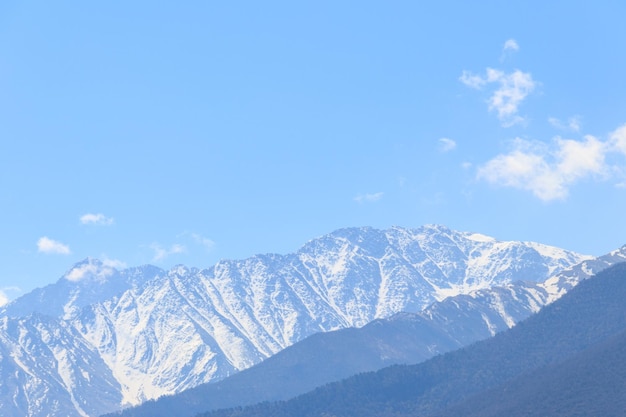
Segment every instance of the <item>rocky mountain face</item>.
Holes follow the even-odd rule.
[[[626,261],[626,246],[607,255],[580,263],[553,276],[544,282],[518,281],[449,297],[440,302],[436,302],[418,313],[398,313],[388,318],[377,319],[360,328],[349,328],[336,331],[317,333],[277,353],[259,364],[217,382],[203,384],[175,395],[166,396],[111,415],[127,417],[167,417],[174,414],[180,417],[192,417],[207,411],[271,401],[286,400],[305,393],[317,387],[357,374],[378,370],[393,364],[414,364],[487,338],[510,328],[561,296],[564,291],[556,291],[555,283],[568,284],[570,288],[580,281],[617,263]]]
[[[375,319],[389,317],[398,312],[421,313],[447,327],[462,326],[462,318],[445,311],[460,309],[464,302],[485,323],[489,334],[513,325],[520,316],[515,311],[536,311],[543,305],[557,298],[595,267],[590,257],[547,246],[528,242],[501,242],[483,235],[453,231],[441,226],[427,226],[417,229],[394,228],[386,230],[367,228],[343,229],[307,243],[296,253],[285,255],[260,255],[240,261],[224,260],[205,270],[176,266],[168,272],[149,266],[117,271],[92,258],[76,265],[58,282],[21,297],[0,310],[0,414],[8,416],[93,416],[224,378],[253,365],[314,333],[364,325]],[[565,276],[556,274],[584,261],[588,261]],[[495,286],[503,286],[496,294],[486,291]]]

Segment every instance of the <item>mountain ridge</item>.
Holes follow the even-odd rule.
[[[513,326],[538,311],[541,307],[554,301],[556,296],[551,291],[555,283],[568,279],[572,284],[576,272],[579,281],[588,278],[583,271],[589,274],[603,270],[618,261],[626,261],[626,246],[604,256],[578,264],[548,279],[548,283],[516,282],[449,298],[441,302],[436,302],[419,313],[397,313],[387,319],[377,319],[360,328],[351,328],[313,335],[289,347],[258,364],[223,380],[198,386],[175,395],[163,397],[111,415],[126,417],[165,417],[175,413],[181,417],[193,416],[197,413],[221,408],[250,405],[258,402],[284,400],[300,395],[318,386],[360,373],[377,370],[391,364],[407,364],[416,363],[490,337]],[[369,358],[366,362],[362,361],[363,356]]]
[[[297,252],[285,255],[259,255],[239,261],[222,260],[207,270],[178,266],[166,271],[149,266],[117,270],[92,259],[76,265],[55,284],[17,299],[0,310],[0,315],[17,320],[29,312],[39,311],[71,324],[78,332],[82,343],[103,360],[120,387],[124,404],[130,405],[222,378],[249,367],[316,332],[362,326],[377,318],[387,317],[399,311],[418,311],[455,293],[465,293],[521,279],[544,280],[552,273],[591,257],[535,243],[501,241],[478,234],[454,231],[442,226],[425,226],[417,229],[394,228],[385,230],[370,228],[346,228],[309,241]],[[17,367],[20,378],[39,380],[27,366]],[[19,340],[8,338],[6,342],[15,351],[25,350]],[[80,386],[79,380],[86,379],[81,371],[76,373],[74,385]],[[16,394],[4,400],[11,405]],[[121,405],[109,404],[109,411]],[[18,409],[28,404],[14,404]]]
[[[396,365],[374,372],[357,375],[341,381],[323,386],[288,401],[258,404],[253,406],[203,413],[198,417],[284,417],[296,415],[303,417],[330,415],[337,417],[433,416],[450,409],[450,415],[459,415],[455,406],[465,400],[471,401],[473,396],[507,383],[543,367],[558,367],[570,358],[610,346],[614,341],[623,342],[626,329],[626,305],[622,302],[626,292],[626,263],[622,262],[604,270],[591,279],[585,280],[561,298],[509,330],[498,334],[494,337],[436,357],[417,365]]]

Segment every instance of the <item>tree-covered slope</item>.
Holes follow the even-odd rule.
[[[436,415],[438,417],[529,417],[616,416],[626,414],[626,346],[626,331],[625,331],[578,354],[559,364],[546,366],[495,388],[479,394]]]

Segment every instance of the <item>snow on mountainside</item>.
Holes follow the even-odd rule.
[[[542,282],[526,281],[522,280],[509,282],[486,289],[475,290],[434,303],[417,314],[429,319],[436,325],[463,345],[488,337],[513,326],[562,296],[581,281],[590,277],[615,264],[626,261],[626,245],[600,257],[586,260],[558,272]],[[476,325],[482,321],[484,325]]]
[[[122,399],[119,385],[97,351],[68,323],[46,316],[35,314],[24,318],[16,319],[5,317],[0,317],[0,415],[5,416],[94,416],[111,410],[111,404],[119,403]]]
[[[517,281],[447,298],[430,306],[418,313],[397,313],[389,318],[375,320],[362,327],[315,334],[279,352],[263,362],[216,383],[203,384],[178,394],[161,398],[108,416],[139,417],[168,417],[174,409],[179,417],[191,417],[211,410],[248,405],[268,401],[286,400],[328,383],[360,373],[374,371],[393,364],[407,364],[416,363],[490,337],[513,326],[555,299],[550,289],[565,277],[573,284],[611,265],[626,260],[626,247],[605,256],[578,264],[559,273],[545,282]]]
[[[77,310],[88,305],[106,300],[118,294],[164,273],[161,269],[149,265],[141,267],[129,268],[119,271],[97,259],[88,258],[76,264],[60,279],[54,284],[36,289],[5,306],[7,314],[14,317],[24,316],[35,312],[55,317],[70,318]]]
[[[51,409],[48,415],[96,415],[76,398],[88,398],[95,370],[83,368],[68,370],[58,358],[71,353],[83,358],[95,355],[88,363],[98,368],[99,387],[107,386],[106,395],[99,392],[98,412],[115,410],[122,404],[134,404],[221,378],[251,366],[313,333],[363,325],[377,318],[385,318],[402,311],[417,312],[452,295],[473,294],[496,285],[504,285],[520,280],[541,283],[550,276],[591,257],[535,243],[503,242],[482,235],[453,231],[442,226],[426,226],[416,229],[393,228],[386,230],[367,228],[342,229],[307,243],[297,253],[285,255],[259,255],[240,261],[223,260],[210,268],[201,270],[178,266],[167,272],[149,266],[118,271],[92,258],[78,264],[56,283],[28,294],[0,309],[5,325],[0,331],[2,384],[25,392],[21,403],[13,391],[0,394],[0,414],[10,416],[44,412],[46,403],[69,395],[70,401]],[[17,335],[29,333],[22,321],[27,320],[48,320],[72,335],[55,356],[55,366],[42,372],[20,361],[18,353],[27,348]],[[54,351],[45,337],[31,339],[44,351]],[[43,395],[26,391],[38,384],[49,384]],[[563,279],[553,283],[552,294],[558,294]],[[23,328],[9,335],[7,323]],[[29,375],[34,382],[26,384],[18,372]]]

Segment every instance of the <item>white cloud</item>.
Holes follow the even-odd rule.
[[[22,291],[21,290],[20,288],[16,286],[5,286],[7,287],[0,288],[0,307],[7,304],[7,303],[11,301],[11,299],[16,297],[10,297],[8,294],[12,292],[18,294]]]
[[[500,71],[488,69],[488,78],[489,82],[498,82],[500,86],[489,99],[489,110],[497,110],[498,116],[504,126],[510,126],[524,120],[517,115],[519,104],[535,89],[535,84],[530,73],[525,73],[517,70],[510,74],[505,74]]]
[[[505,61],[507,58],[518,51],[520,50],[519,45],[515,39],[509,39],[505,41],[505,42],[502,49],[502,53],[500,59],[501,62]]]
[[[70,270],[65,276],[66,279],[73,282],[77,282],[89,276],[95,278],[100,281],[105,281],[107,277],[113,275],[115,271],[112,267],[107,266],[103,264],[102,266],[96,264],[90,263],[85,263]]]
[[[503,48],[503,51],[517,51],[519,50],[519,46],[516,40],[514,39],[507,39],[509,40],[505,41]]]
[[[7,304],[10,300],[6,294],[1,290],[0,291],[0,307],[1,307]]]
[[[548,122],[557,129],[561,130],[577,132],[581,129],[581,122],[579,116],[570,117],[565,123],[557,118],[552,117],[548,118]]]
[[[524,120],[518,113],[518,109],[522,102],[535,88],[537,84],[532,78],[532,74],[516,70],[508,74],[502,71],[487,67],[485,76],[475,75],[465,70],[459,79],[464,84],[471,88],[480,89],[489,84],[495,84],[499,87],[494,90],[488,100],[489,108],[490,111],[496,111],[503,126],[508,127],[521,122]]]
[[[568,183],[590,175],[596,174],[600,175],[605,174],[606,169],[605,162],[606,147],[604,143],[590,135],[586,135],[583,141],[572,140],[557,138],[556,141],[558,149],[556,153],[558,164],[556,165],[557,171]]]
[[[123,269],[127,267],[127,264],[121,260],[111,259],[105,256],[102,262],[104,266],[116,269]]]
[[[62,254],[67,255],[71,253],[69,246],[44,236],[40,238],[37,242],[38,251],[43,253],[52,254]]]
[[[496,185],[521,189],[529,191],[542,200],[547,201],[567,198],[570,186],[579,180],[590,177],[606,178],[609,168],[604,161],[608,149],[605,143],[592,136],[585,136],[582,141],[567,139],[555,138],[550,146],[539,142],[532,142],[521,139],[517,139],[514,143],[514,149],[509,153],[496,156],[478,169],[477,178]]]
[[[75,282],[82,280],[87,274],[91,272],[95,272],[95,267],[92,265],[83,265],[85,266],[76,267],[69,271],[65,276],[66,279],[70,281]]]
[[[165,248],[156,243],[154,243],[149,247],[154,251],[154,255],[152,261],[155,262],[161,261],[173,254],[185,253],[186,249],[184,245],[178,244],[171,245],[170,248]]]
[[[439,138],[439,148],[441,152],[447,152],[451,151],[455,149],[457,145],[455,141],[451,139],[443,137],[445,138]]]
[[[626,155],[626,124],[624,124],[611,133],[609,139],[609,145],[612,150],[619,152]]]
[[[114,223],[114,219],[106,216],[101,213],[95,214],[91,213],[87,213],[80,217],[80,222],[85,225],[89,224],[104,225],[111,225]]]
[[[215,246],[215,242],[212,240],[208,238],[202,236],[196,233],[192,233],[191,236],[194,240],[197,243],[203,246],[204,246],[207,251],[211,251]]]
[[[362,194],[358,195],[353,199],[358,203],[365,203],[376,202],[383,198],[384,193],[382,192],[376,192],[378,193],[374,193]]]
[[[471,88],[478,89],[482,88],[488,81],[482,77],[478,75],[473,74],[468,71],[464,71],[459,79],[462,83]]]
[[[121,269],[126,267],[125,263],[118,260],[110,259],[105,256],[101,263],[98,261],[90,261],[79,265],[71,269],[65,276],[66,279],[73,282],[77,282],[87,277],[91,277],[101,281],[105,281],[110,276],[114,274],[117,269]]]

